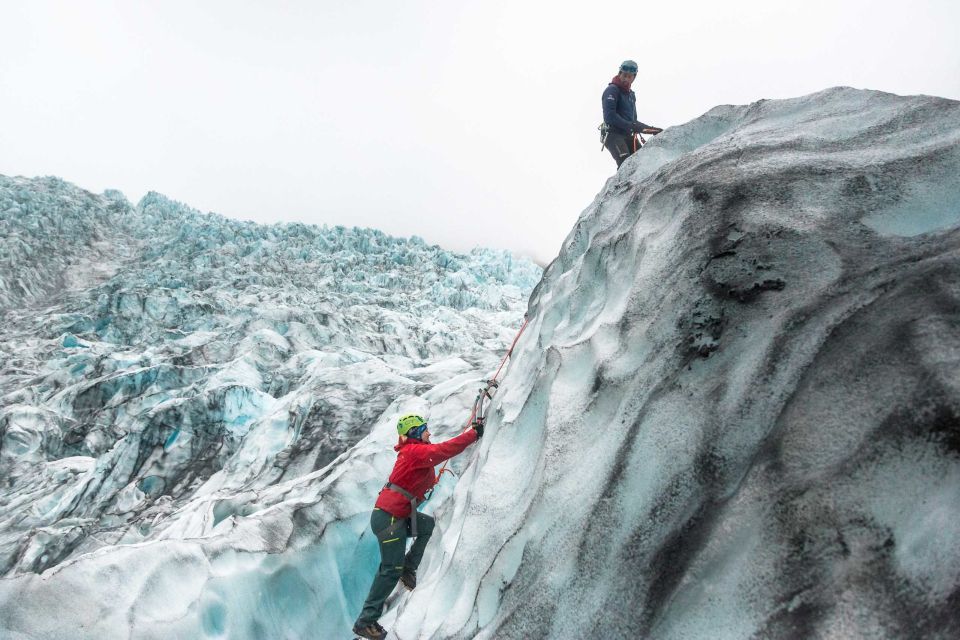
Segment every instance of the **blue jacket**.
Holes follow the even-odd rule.
[[[603,115],[604,121],[613,131],[625,135],[639,132],[648,125],[637,121],[636,102],[635,92],[631,90],[626,92],[614,83],[610,83],[603,93],[602,98]]]

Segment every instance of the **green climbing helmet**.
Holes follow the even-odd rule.
[[[403,415],[398,421],[397,428],[399,435],[404,436],[411,430],[426,424],[426,421],[421,416],[414,414]]]

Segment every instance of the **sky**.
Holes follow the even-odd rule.
[[[757,1],[693,2],[683,0],[579,3],[504,1],[179,2],[57,2],[5,0],[0,5],[0,175],[56,175],[93,192],[119,188],[134,203],[151,189],[204,211],[260,222],[292,221],[377,228],[396,236],[416,236],[461,252],[478,245],[505,248],[546,263],[553,259],[576,220],[615,171],[614,161],[599,143],[600,95],[624,58],[635,59],[641,68],[635,86],[640,121],[663,128],[683,123],[719,104],[744,104],[763,98],[789,98],[840,85],[960,99],[960,4],[954,0],[790,2]]]

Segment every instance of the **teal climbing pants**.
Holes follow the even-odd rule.
[[[426,514],[417,512],[417,536],[409,551],[406,551],[406,543],[410,535],[410,518],[399,519],[380,509],[374,509],[371,516],[371,528],[379,543],[381,562],[358,620],[359,623],[371,624],[377,621],[381,615],[386,600],[395,587],[404,569],[416,570],[420,563],[427,543],[434,529],[434,519]]]

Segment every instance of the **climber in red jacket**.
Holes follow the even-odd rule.
[[[371,528],[379,543],[381,563],[353,632],[362,637],[377,640],[386,637],[386,631],[377,623],[386,600],[399,580],[409,591],[416,587],[416,571],[434,527],[434,519],[416,510],[417,505],[435,484],[434,466],[457,455],[483,435],[483,421],[475,423],[463,433],[442,443],[432,444],[427,424],[419,415],[405,415],[398,422],[399,443],[395,446],[398,456],[389,480],[380,493],[371,516]],[[416,538],[410,550],[406,552],[407,537]]]

